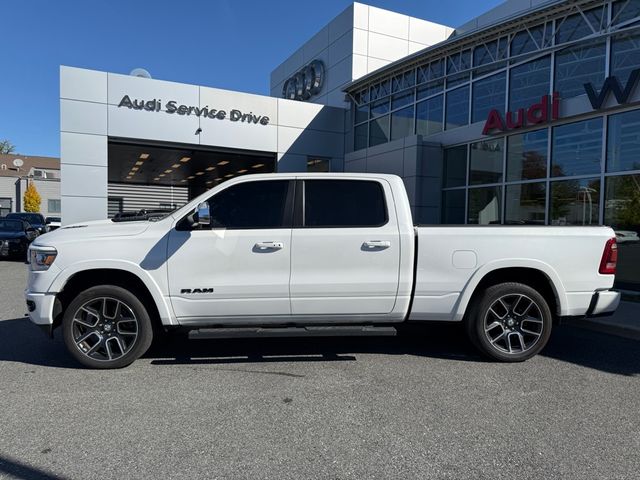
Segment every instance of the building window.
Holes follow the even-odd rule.
[[[468,212],[468,224],[499,224],[501,217],[501,187],[497,186],[493,187],[473,188],[468,190],[469,199]]]
[[[429,135],[443,131],[443,95],[439,95],[430,99],[420,102],[416,106],[417,110],[416,133],[422,135]]]
[[[473,56],[474,76],[482,75],[489,72],[503,67],[505,63],[504,61],[507,55],[508,45],[508,37],[501,37],[501,38],[481,44],[475,47],[473,51]]]
[[[354,150],[360,150],[366,148],[368,145],[368,125],[367,123],[359,125],[354,128]]]
[[[456,147],[444,149],[443,158],[443,184],[445,188],[462,186],[466,185],[467,157],[467,145],[462,145]]]
[[[514,121],[517,117],[515,112],[520,108],[527,108],[534,104],[540,102],[541,96],[549,94],[550,90],[550,76],[551,66],[550,57],[548,56],[511,68],[510,72],[509,93],[509,109],[514,115]]]
[[[600,178],[587,179],[556,181],[550,183],[550,225],[597,225],[599,216],[600,192]]]
[[[551,34],[550,22],[542,25],[531,27],[526,30],[520,31],[513,36],[510,47],[510,56],[513,57],[534,52],[550,44]]]
[[[0,217],[4,216],[11,212],[12,208],[12,199],[10,198],[0,198]]]
[[[403,109],[394,111],[391,115],[391,140],[394,140],[406,137],[413,134],[414,128],[414,105]]]
[[[370,127],[369,134],[369,146],[374,146],[379,144],[389,142],[389,115],[384,115],[386,116],[376,118],[369,123]]]
[[[464,224],[465,208],[465,196],[466,194],[464,189],[460,189],[456,190],[443,191],[442,224]]]
[[[354,105],[355,111],[355,123],[357,124],[365,121],[368,120],[369,116],[369,106],[368,104],[366,105]]]
[[[60,213],[61,211],[61,203],[60,199],[48,199],[48,206],[47,210],[49,214],[54,213]]]
[[[612,24],[617,25],[639,17],[640,17],[640,0],[617,0],[612,3]]]
[[[446,129],[450,129],[469,124],[469,87],[466,86],[446,93]]]
[[[584,83],[591,83],[599,87],[604,82],[605,67],[606,45],[604,41],[601,40],[596,42],[587,43],[568,48],[557,52],[555,59],[555,80],[554,89],[559,92],[562,98],[565,99],[585,94]]]
[[[429,83],[425,85],[418,87],[417,92],[417,96],[418,100],[426,98],[438,93],[442,92],[444,87],[444,79],[440,79]]]
[[[638,68],[640,64],[640,33],[626,33],[617,35],[612,38],[611,47],[611,70],[610,74],[616,76],[621,83],[623,87],[627,84],[631,71]]]
[[[558,26],[558,30],[555,35],[557,44],[564,43],[580,39],[593,34],[593,33],[602,31],[605,26],[607,4],[603,5],[582,13],[577,13],[557,21]]]
[[[395,110],[410,104],[414,102],[414,91],[412,90],[407,92],[398,94],[392,96],[391,103],[391,110]]]
[[[547,171],[548,129],[545,129],[509,136],[507,140],[507,181],[516,181],[533,179],[546,177]]]
[[[470,145],[469,180],[471,185],[497,183],[502,181],[504,144],[504,139],[499,139],[477,142]]]
[[[323,157],[307,157],[307,172],[329,172],[330,170],[331,159]]]
[[[551,175],[555,177],[562,176],[584,175],[600,173],[601,169],[602,145],[602,118],[593,119],[554,127],[552,137],[552,160]]]
[[[640,270],[638,266],[637,253],[639,245],[636,239],[640,232],[640,173],[635,175],[613,176],[606,179],[604,214],[604,223],[614,228],[618,241],[619,262],[616,277],[616,284],[621,288],[640,288]]]
[[[546,189],[546,182],[537,182],[512,185],[506,186],[505,201],[505,223],[510,224],[521,224],[544,225],[545,221]]]
[[[370,114],[371,118],[377,117],[387,113],[390,111],[390,106],[389,97],[372,103],[370,109]]]
[[[472,123],[480,121],[484,121],[487,117],[490,110],[497,109],[504,112],[505,100],[506,78],[506,72],[502,72],[490,77],[475,81],[473,85],[472,110]]]
[[[608,117],[607,139],[607,172],[613,172],[632,170],[640,170],[640,110],[633,111],[612,115]]]

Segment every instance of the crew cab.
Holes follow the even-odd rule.
[[[613,289],[617,255],[615,233],[608,227],[483,226],[414,226],[404,183],[399,177],[381,174],[295,173],[247,175],[224,182],[169,215],[131,221],[92,221],[63,227],[36,239],[30,247],[30,273],[25,293],[30,319],[50,333],[59,325],[68,351],[84,366],[96,368],[125,367],[146,352],[156,331],[188,331],[191,337],[327,335],[392,335],[402,323],[438,321],[463,322],[470,339],[484,355],[503,361],[523,361],[535,355],[546,345],[556,318],[612,314],[617,308],[621,295]]]

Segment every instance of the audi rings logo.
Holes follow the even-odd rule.
[[[284,83],[282,94],[283,98],[294,100],[305,100],[320,92],[323,85],[325,72],[324,64],[319,60],[314,60],[304,67]]]

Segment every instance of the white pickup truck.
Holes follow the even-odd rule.
[[[547,344],[554,319],[568,317],[612,314],[621,297],[613,288],[617,256],[615,233],[609,227],[471,226],[414,226],[403,181],[396,176],[377,174],[291,174],[248,175],[229,180],[162,218],[93,221],[67,226],[36,238],[29,250],[30,275],[25,293],[30,319],[50,333],[61,324],[64,341],[71,354],[83,365],[95,368],[125,367],[141,356],[150,346],[154,332],[186,330],[191,337],[330,335],[391,335],[402,322],[448,321],[465,323],[469,337],[481,352],[500,361],[522,361],[538,353]]]

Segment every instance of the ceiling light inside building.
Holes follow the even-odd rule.
[[[161,179],[159,177],[155,177],[154,179],[155,181],[159,181]]]
[[[241,169],[240,171],[239,169],[237,173],[240,174],[246,173],[249,170],[245,169]]]
[[[132,179],[132,176],[127,176],[126,179]]]
[[[172,170],[170,169],[168,169],[163,172],[167,174],[172,173]]]
[[[180,162],[185,163],[189,161],[190,161],[191,157],[182,157],[180,160]]]
[[[199,175],[204,175],[204,172],[202,171],[198,171],[200,172],[196,172],[196,175],[201,176]]]
[[[139,158],[143,160],[146,160],[150,155],[147,153],[142,153]]]
[[[259,168],[264,166],[264,164],[260,163],[258,164],[256,164],[251,167],[253,168]]]
[[[219,162],[216,164],[221,166],[224,165],[225,165],[229,163],[229,161],[224,160]]]
[[[192,175],[193,176],[186,177],[190,180],[195,178],[196,177]]]
[[[142,161],[136,161],[135,164],[136,166],[140,166],[143,165],[144,162]]]
[[[163,173],[158,175],[160,176],[158,177],[163,177],[166,175]]]
[[[180,164],[174,164],[173,163],[172,168],[179,168],[180,166]]]
[[[233,174],[229,174],[225,175],[225,178],[229,178],[233,177]]]
[[[187,182],[187,179],[182,179],[181,181],[182,183]]]
[[[133,172],[138,171],[139,167],[134,166],[134,167],[131,168],[132,173]]]
[[[206,171],[212,171],[216,168],[212,166],[208,167],[207,166]]]

